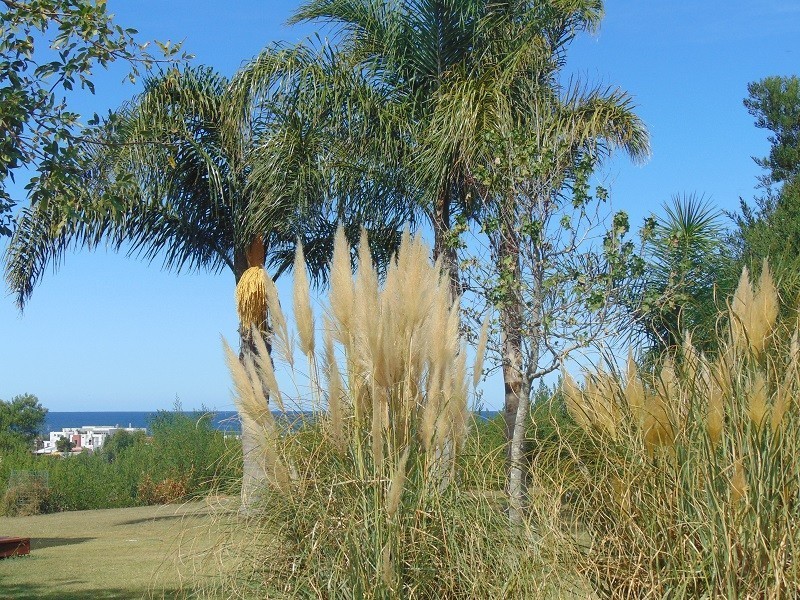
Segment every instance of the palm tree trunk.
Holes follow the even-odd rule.
[[[452,244],[451,235],[452,231],[451,216],[451,200],[449,194],[449,186],[445,186],[441,189],[431,216],[431,222],[434,234],[434,241],[433,256],[434,260],[441,258],[443,267],[449,275],[451,297],[455,299],[461,296],[462,291],[459,270],[457,248]]]
[[[264,434],[253,421],[244,415],[240,415],[242,430],[243,474],[241,492],[241,505],[240,510],[245,513],[249,512],[257,502],[260,491],[266,483],[266,472],[261,458],[263,454],[261,442]],[[260,240],[255,240],[246,251],[236,251],[234,260],[235,277],[237,284],[247,268],[260,261],[263,266],[264,258],[264,248],[262,242],[259,247]],[[239,357],[242,361],[248,354],[253,356],[256,352],[255,342],[253,338],[253,331],[240,322],[239,328],[240,346]],[[271,344],[267,341],[267,349],[271,352]]]
[[[258,499],[259,491],[266,480],[266,475],[262,461],[258,459],[262,455],[260,441],[263,436],[263,432],[259,432],[258,428],[254,421],[243,414],[239,414],[242,428],[242,437],[243,467],[241,491],[241,511],[245,513],[250,511]],[[246,355],[255,353],[255,347],[252,332],[248,330],[240,323],[239,331],[240,341],[239,359],[243,361]]]

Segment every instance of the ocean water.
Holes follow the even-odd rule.
[[[90,425],[148,428],[151,421],[160,413],[153,411],[115,411],[59,412],[48,412],[42,434],[46,435],[52,431],[59,431],[65,428],[80,427]],[[220,411],[208,413],[184,411],[184,414],[195,419],[199,419],[210,413],[213,426],[219,430],[234,433],[240,433],[241,425],[236,412],[232,411]],[[476,416],[482,419],[490,419],[497,415],[498,411],[479,411]]]
[[[153,411],[149,412],[135,411],[104,411],[62,412],[50,411],[47,415],[43,433],[45,434],[51,431],[59,431],[66,427],[80,427],[90,425],[148,428],[151,421],[160,413]],[[240,432],[240,423],[236,413],[232,411],[221,411],[209,413],[184,411],[185,415],[198,419],[207,414],[211,415],[213,426],[220,430],[230,432]]]

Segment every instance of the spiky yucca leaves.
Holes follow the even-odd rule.
[[[538,454],[532,467],[557,476],[562,495],[567,488],[570,512],[591,540],[582,570],[604,598],[660,597],[784,598],[800,595],[800,571],[795,557],[800,555],[800,465],[800,408],[797,402],[800,385],[798,332],[776,331],[776,297],[767,268],[754,286],[745,271],[729,312],[730,336],[719,341],[720,353],[712,359],[695,351],[687,335],[679,364],[667,359],[657,373],[640,373],[631,359],[625,375],[591,375],[583,391],[568,377],[563,387],[567,408],[578,427],[570,433],[564,431],[560,443]]]
[[[533,564],[545,557],[554,565],[553,551],[535,551],[524,527],[510,533],[503,510],[485,489],[474,488],[484,470],[477,458],[461,456],[468,431],[468,378],[465,349],[459,337],[458,300],[450,297],[449,283],[422,240],[404,233],[399,252],[380,283],[364,237],[359,248],[357,271],[354,278],[344,234],[338,231],[331,270],[330,309],[324,323],[320,355],[310,362],[311,368],[320,367],[319,377],[327,402],[311,418],[285,428],[267,408],[280,408],[271,398],[281,398],[263,342],[243,363],[227,352],[244,425],[262,428],[260,454],[269,485],[258,498],[262,508],[250,516],[248,540],[271,539],[269,543],[238,547],[243,566],[230,583],[239,594],[246,585],[258,597],[409,598],[540,597],[543,589],[554,581],[541,570],[518,570],[519,563]],[[295,312],[304,353],[314,347],[310,308],[302,280],[295,288]],[[473,464],[470,478],[459,477],[459,465]],[[295,273],[303,272],[302,253],[298,250]]]

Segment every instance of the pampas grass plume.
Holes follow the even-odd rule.
[[[731,490],[731,500],[736,503],[744,499],[747,492],[747,485],[744,466],[742,458],[737,458],[731,466],[733,472],[731,478],[730,486]]]
[[[324,334],[325,348],[325,366],[328,383],[328,408],[334,445],[338,450],[342,450],[344,443],[342,395],[344,391],[341,376],[336,359],[333,337],[332,325],[327,321]]]
[[[762,320],[765,333],[770,331],[774,326],[779,313],[778,294],[766,257],[763,262],[762,268],[758,284],[758,291],[755,299],[757,309]]]
[[[253,358],[257,365],[262,375],[263,385],[266,387],[270,397],[274,399],[278,408],[283,412],[285,411],[281,393],[275,376],[274,367],[271,355],[266,345],[264,338],[254,327],[251,332],[252,338],[256,351]]]
[[[583,400],[583,395],[576,383],[569,373],[564,372],[562,387],[565,398],[565,402],[567,410],[578,425],[587,431],[593,424],[593,420],[590,415]]]
[[[748,268],[744,267],[740,276],[738,283],[731,305],[731,330],[732,340],[737,347],[746,347],[749,333],[748,329],[749,323],[749,312],[754,303],[754,296],[750,281]]]
[[[285,361],[292,367],[294,364],[294,348],[292,339],[289,334],[287,323],[282,309],[276,286],[272,278],[264,271],[264,278],[266,289],[268,308],[272,321],[272,325],[274,332],[274,340],[279,343],[275,345]]]
[[[333,257],[330,270],[330,293],[329,297],[331,310],[334,320],[342,329],[337,331],[341,335],[350,331],[353,311],[354,296],[353,277],[349,246],[343,229],[341,225],[336,230],[334,241]]]
[[[724,426],[724,395],[722,389],[718,383],[712,378],[708,386],[708,405],[706,426],[710,442],[714,445],[718,444],[721,438]]]
[[[294,313],[298,331],[301,351],[309,357],[314,353],[315,339],[315,327],[310,298],[310,287],[302,245],[298,242],[295,254],[294,267],[294,280],[293,291]]]

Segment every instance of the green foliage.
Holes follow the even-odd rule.
[[[763,195],[756,198],[754,206],[741,200],[741,213],[733,216],[738,229],[730,242],[738,251],[738,260],[734,270],[737,274],[745,265],[753,272],[759,272],[763,260],[768,259],[775,275],[781,301],[783,318],[795,320],[800,292],[800,79],[796,76],[784,77],[769,77],[748,85],[749,97],[744,102],[750,112],[756,119],[756,126],[770,131],[770,155],[764,159],[757,159],[757,163],[769,171],[762,179]]]
[[[767,258],[775,274],[785,315],[794,315],[800,299],[800,178],[784,183],[779,192],[768,191],[763,197],[757,199],[755,209],[742,201],[741,214],[736,216],[738,245],[740,250],[739,266],[747,265],[752,272],[759,272],[762,260]]]
[[[664,214],[652,218],[642,230],[644,266],[639,286],[630,289],[630,302],[637,324],[644,337],[645,349],[651,356],[658,356],[665,350],[679,347],[686,332],[690,334],[695,345],[705,351],[715,350],[718,314],[733,284],[723,281],[724,294],[718,291],[717,283],[721,275],[730,270],[731,259],[727,251],[724,228],[721,222],[722,213],[701,198],[693,196],[676,197],[662,207]]]
[[[105,1],[77,0],[4,0],[0,20],[0,119],[3,133],[0,143],[0,237],[11,234],[11,210],[15,203],[7,189],[7,183],[19,169],[34,168],[38,170],[27,187],[32,202],[46,201],[57,195],[70,178],[82,172],[81,163],[76,147],[82,136],[79,115],[71,111],[63,95],[77,87],[93,93],[92,70],[118,60],[126,61],[131,67],[130,79],[135,80],[141,68],[148,68],[155,59],[134,41],[135,31],[115,24]],[[166,58],[175,56],[180,47],[163,44],[161,48]]]
[[[102,457],[108,462],[112,463],[129,448],[142,445],[147,434],[141,431],[132,432],[122,429],[107,438],[99,452]]]
[[[39,402],[36,396],[29,394],[15,396],[10,402],[0,401],[0,451],[7,452],[14,447],[20,447],[31,450],[36,437],[40,434],[46,418],[47,410]]]
[[[6,490],[0,497],[0,515],[13,516],[28,516],[46,513],[51,511],[52,497],[46,474],[23,471],[14,472]]]
[[[63,436],[58,439],[56,443],[56,450],[61,453],[68,453],[72,451],[74,444],[72,440],[68,436]]]
[[[105,446],[94,453],[85,452],[75,456],[35,456],[28,450],[20,449],[0,456],[0,491],[8,489],[12,471],[39,471],[47,473],[49,484],[47,496],[42,510],[53,511],[114,508],[191,498],[212,493],[236,493],[241,480],[241,445],[238,439],[225,437],[223,433],[213,428],[210,415],[178,412],[172,413],[162,412],[152,422],[152,436],[119,432],[110,438]]]
[[[238,446],[225,438],[223,433],[215,429],[212,422],[213,413],[186,413],[178,411],[160,411],[149,425],[152,432],[152,439],[147,446],[151,467],[147,472],[156,482],[171,478],[177,481],[185,479],[185,486],[190,495],[203,495],[215,490],[230,489],[236,485],[237,469],[232,466],[236,464],[237,454],[233,450]]]
[[[324,282],[336,225],[344,223],[351,241],[357,239],[362,224],[370,230],[370,243],[381,250],[384,265],[400,240],[397,232],[409,213],[395,209],[402,204],[402,194],[393,186],[390,174],[352,163],[355,152],[328,121],[328,115],[340,110],[337,93],[322,93],[343,68],[320,53],[302,47],[269,49],[229,79],[206,67],[171,68],[145,78],[145,90],[104,121],[79,149],[86,166],[71,187],[64,186],[54,201],[23,208],[7,254],[6,278],[21,308],[50,266],[57,265],[73,245],[95,248],[106,240],[115,249],[127,248],[146,259],[163,258],[163,267],[177,271],[198,268],[214,272],[229,268],[238,279],[248,266],[246,251],[256,238],[262,238],[267,249],[266,264],[277,276],[291,268],[297,239],[303,241],[313,281]],[[350,123],[347,136],[366,135]]]
[[[800,175],[800,79],[796,76],[772,76],[748,85],[749,97],[743,101],[748,110],[756,119],[756,127],[769,130],[773,134],[768,138],[771,145],[769,156],[755,161],[770,172],[766,182],[782,182],[789,181]]]

